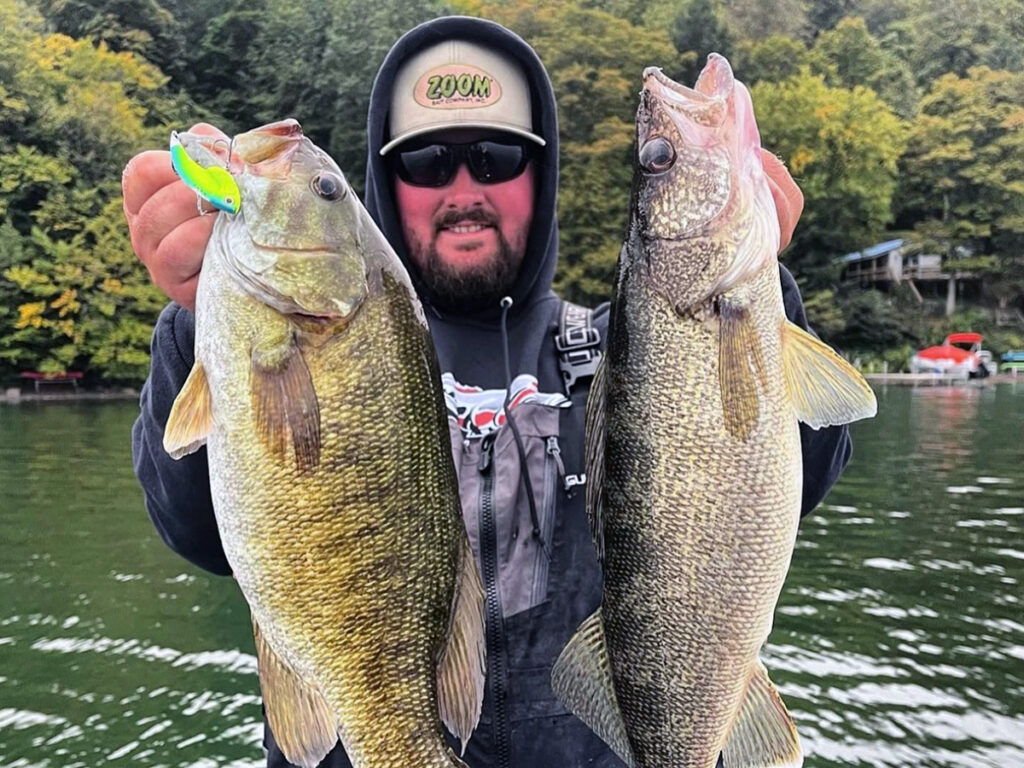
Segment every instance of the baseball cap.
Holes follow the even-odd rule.
[[[423,49],[403,63],[396,74],[390,105],[390,139],[380,150],[381,155],[407,139],[444,128],[480,128],[500,130],[524,137],[544,147],[545,140],[533,132],[532,114],[529,90],[525,75],[517,63],[506,55],[465,40],[449,40]]]

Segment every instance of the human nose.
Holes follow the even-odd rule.
[[[481,184],[473,178],[465,162],[459,165],[453,178],[447,187],[446,206],[450,208],[458,208],[473,205],[482,205],[484,201],[484,191]]]

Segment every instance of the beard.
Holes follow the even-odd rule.
[[[513,248],[497,226],[497,222],[480,210],[467,213],[449,214],[439,220],[436,231],[440,232],[444,227],[471,221],[492,226],[497,234],[499,249],[495,258],[486,263],[470,268],[462,267],[456,268],[442,260],[433,241],[429,246],[414,238],[408,243],[411,261],[415,265],[420,278],[429,291],[432,302],[442,307],[457,308],[462,311],[473,311],[497,306],[501,299],[509,293],[517,278],[525,255],[525,248]]]

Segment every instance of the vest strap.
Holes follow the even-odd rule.
[[[571,397],[572,389],[579,380],[593,377],[601,360],[602,354],[600,350],[600,333],[592,324],[593,310],[562,300],[559,318],[559,328],[555,338],[555,344],[559,359],[559,366],[566,395]]]

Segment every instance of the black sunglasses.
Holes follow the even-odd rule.
[[[495,184],[511,180],[522,173],[532,156],[531,144],[525,140],[504,139],[498,140],[482,140],[469,143],[435,143],[395,149],[388,156],[392,170],[402,181],[416,186],[431,187],[442,187],[449,183],[462,163],[466,163],[473,178],[481,184]]]

